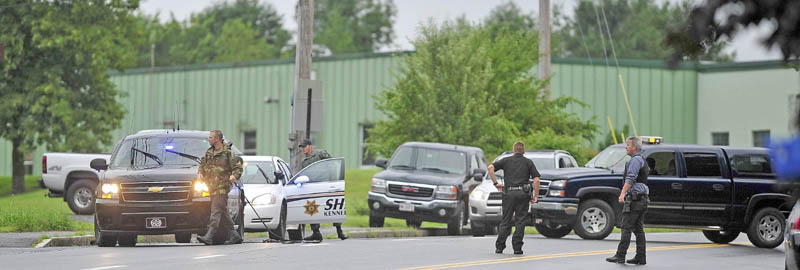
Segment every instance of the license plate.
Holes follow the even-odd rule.
[[[414,205],[409,203],[404,203],[399,205],[399,211],[410,212],[414,212]]]
[[[167,226],[165,217],[147,217],[146,220],[145,224],[147,229],[153,229],[166,228]]]

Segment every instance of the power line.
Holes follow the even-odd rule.
[[[600,31],[601,42],[605,59],[606,63],[606,66],[609,66],[607,51],[605,45],[605,40],[604,36],[602,32],[602,26],[600,20],[599,14],[597,10],[597,5],[592,4],[596,17],[598,27]]]

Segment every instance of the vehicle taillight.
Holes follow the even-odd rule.
[[[46,174],[47,172],[47,158],[48,157],[44,156],[42,158],[42,174]]]
[[[798,218],[797,217],[793,223],[792,221],[792,224],[790,232],[792,234],[796,234],[800,233],[800,215]]]

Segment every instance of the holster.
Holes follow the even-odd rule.
[[[531,184],[529,183],[525,184],[524,184],[520,187],[522,187],[523,192],[530,194],[532,192],[533,188]]]

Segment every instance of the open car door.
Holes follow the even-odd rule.
[[[345,204],[345,162],[343,158],[330,158],[313,163],[302,170],[289,181],[284,188],[286,196],[287,208],[287,224],[308,224],[331,223],[342,223],[346,221]]]

